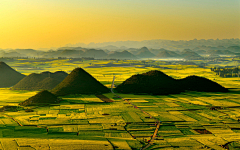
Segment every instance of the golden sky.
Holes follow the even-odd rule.
[[[136,41],[156,39],[183,40],[190,40],[195,38],[200,39],[211,39],[240,38],[240,0],[0,0],[0,48],[47,48],[64,46],[69,43],[87,43],[94,42],[123,41],[132,40]]]

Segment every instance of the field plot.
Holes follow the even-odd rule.
[[[1,112],[0,117],[0,139],[1,145],[4,149],[8,149],[8,143],[15,144],[14,149],[66,149],[130,149],[139,149],[147,144],[153,134],[156,127],[156,121],[148,116],[125,101],[123,101],[109,93],[103,95],[114,101],[109,103],[104,102],[94,95],[73,95],[62,97],[63,101],[59,104],[52,105],[45,107],[27,107],[35,110],[32,112],[27,112],[20,110],[13,112],[9,111]],[[228,93],[215,93],[189,92],[180,94],[163,96],[119,94],[133,104],[158,119],[161,123],[157,136],[152,145],[147,149],[159,149],[163,148],[178,149],[202,149],[206,148],[219,149],[225,149],[228,143],[228,147],[237,148],[240,141],[240,127],[239,123],[240,115],[240,96],[238,90],[233,90]],[[24,97],[30,96],[36,92],[15,92],[15,97],[19,97],[18,102]],[[8,89],[2,89],[1,92],[7,95]],[[9,101],[8,105],[16,105],[15,101]],[[72,147],[67,147],[69,143]]]
[[[13,91],[7,88],[0,88],[0,106],[8,105],[12,105],[14,106],[18,105],[19,102],[23,101],[32,96],[36,94],[38,92],[32,91],[34,92],[24,91]]]

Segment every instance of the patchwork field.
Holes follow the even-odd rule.
[[[19,111],[13,112],[6,111],[1,113],[0,132],[0,139],[2,148],[7,150],[10,143],[15,145],[16,149],[57,149],[61,147],[63,149],[71,145],[70,149],[139,149],[144,146],[151,137],[156,127],[156,121],[124,101],[110,93],[104,95],[115,102],[106,103],[93,95],[79,95],[62,97],[63,101],[57,105],[52,105],[48,107],[26,107],[35,111],[33,112],[26,112],[20,109]],[[119,94],[130,102],[161,121],[161,125],[153,144],[148,149],[172,148],[177,149],[197,149],[204,148],[221,149],[229,143],[228,147],[237,147],[240,140],[240,126],[239,122],[240,116],[240,91],[236,90],[226,93],[209,93],[191,92],[174,95],[162,96],[139,95]],[[27,97],[18,97],[20,98],[8,102],[9,105],[14,105]],[[18,93],[18,95],[31,96],[34,92]],[[1,95],[6,93],[10,94],[9,89],[1,89]],[[17,93],[13,90],[13,94]]]
[[[110,62],[103,61],[69,62],[66,60],[56,60],[46,61],[43,66],[40,62],[30,63],[19,60],[9,63],[18,71],[27,75],[34,72],[39,73],[45,71],[50,71],[52,72],[62,70],[68,72],[77,67],[82,67],[94,77],[107,86],[110,87],[113,76],[116,76],[116,84],[120,83],[134,74],[145,72],[151,70],[160,70],[169,75],[175,78],[183,78],[189,75],[197,75],[209,78],[228,88],[236,88],[227,93],[188,92],[172,95],[149,95],[117,94],[128,101],[124,101],[111,93],[104,94],[110,102],[105,102],[100,99],[101,97],[93,95],[70,95],[62,97],[62,101],[58,104],[42,107],[38,106],[24,107],[19,107],[15,110],[0,112],[0,149],[19,149],[23,150],[36,149],[47,149],[51,150],[68,149],[140,149],[146,147],[156,128],[156,120],[162,121],[156,137],[152,144],[146,149],[180,149],[184,150],[189,149],[240,149],[240,97],[239,82],[238,78],[222,78],[216,75],[207,68],[198,68],[194,66],[164,65],[158,64],[171,69],[163,69],[151,67],[144,67],[134,66],[133,62],[130,62],[132,66],[88,68],[89,66],[106,64]],[[15,91],[3,87],[0,91],[0,106],[18,106],[19,103],[36,94],[39,91]],[[25,109],[30,109],[34,112],[26,112]],[[130,63],[129,62],[113,62],[116,63]],[[155,118],[152,118],[146,114],[149,114]],[[26,66],[32,69],[26,69]]]

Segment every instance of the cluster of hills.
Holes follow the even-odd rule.
[[[196,76],[189,76],[183,79],[175,79],[167,75],[162,72],[157,70],[153,70],[146,73],[134,75],[116,87],[116,91],[122,93],[144,94],[164,95],[169,94],[178,94],[182,92],[188,91],[209,92],[227,92],[228,90],[217,83],[205,78]]]
[[[52,90],[53,93],[58,96],[61,96],[73,94],[98,94],[110,92],[108,88],[104,86],[98,81],[83,69],[81,68],[77,68],[72,71],[69,75],[65,72],[61,71],[58,71],[54,73],[48,72],[43,72],[39,74],[35,73],[33,73],[27,76],[21,74],[13,69],[5,63],[4,62],[0,62],[0,78],[0,87],[11,87],[12,90]]]
[[[57,86],[57,85],[65,79],[68,75],[66,72],[60,71],[58,71],[54,73],[48,72],[43,72],[39,74],[35,73],[33,73],[25,77],[12,87],[11,89],[16,90],[41,90],[45,89],[46,90],[50,90]]]
[[[149,48],[145,47],[139,48],[128,48],[113,50],[103,49],[90,49],[79,47],[62,47],[56,50],[42,51],[35,50],[31,49],[23,49],[9,50],[3,51],[5,50],[0,50],[0,57],[20,57],[55,58],[83,58],[90,57],[96,59],[155,59],[170,58],[193,59],[200,59],[204,56],[217,57],[224,55],[240,55],[240,46],[231,46],[227,47],[221,46],[215,47],[207,46],[201,45],[203,46],[198,46],[191,49],[182,49],[168,50],[163,48],[157,49]]]
[[[105,49],[113,51],[118,50],[125,50],[129,48],[138,48],[146,46],[147,47],[151,49],[157,49],[162,48],[171,50],[176,51],[174,50],[193,49],[198,46],[215,47],[222,46],[226,47],[235,46],[239,46],[240,44],[240,39],[236,38],[236,39],[231,39],[204,39],[197,40],[199,39],[187,40],[181,40],[177,41],[171,40],[167,40],[157,39],[153,40],[135,41],[122,41],[110,42],[96,43],[82,44],[84,43],[70,44],[65,45],[68,47],[79,47],[92,48],[101,49],[105,50]]]
[[[36,95],[19,104],[25,106],[32,105],[54,103],[60,102],[57,96],[73,95],[78,94],[98,94],[107,93],[111,91],[98,81],[83,69],[79,68],[74,69],[69,75],[67,73],[60,71],[54,73],[48,72],[43,72],[39,74],[33,73],[26,77],[14,70],[2,61],[0,64],[0,76],[5,78],[0,78],[0,87],[8,87],[13,85],[12,80],[18,78],[19,81],[11,89],[27,89],[36,90],[45,89],[49,83],[51,86],[51,93],[45,90],[40,92]],[[126,80],[121,84],[117,86],[116,91],[120,93],[147,94],[154,94],[158,95],[167,94],[176,94],[187,91],[212,92],[227,92],[228,90],[217,83],[205,78],[196,76],[190,76],[183,79],[177,80],[167,75],[162,72],[157,70],[153,70],[146,73],[134,75]],[[16,74],[14,76],[10,76],[6,73],[10,73]],[[53,85],[55,86],[53,89]]]
[[[57,97],[60,96],[71,95],[80,94],[95,94],[109,93],[110,91],[108,88],[103,85],[88,73],[84,70],[81,68],[76,68],[59,84],[53,89],[52,88],[51,92],[44,90],[40,92],[26,100],[20,103],[19,105],[25,106],[38,105],[46,105],[58,103],[61,100]]]

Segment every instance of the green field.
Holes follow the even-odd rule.
[[[150,70],[160,70],[169,75],[175,78],[183,78],[189,75],[196,75],[206,77],[228,88],[236,88],[227,93],[188,92],[174,95],[142,95],[124,94],[116,93],[162,122],[154,142],[148,149],[221,149],[228,148],[224,145],[229,143],[228,149],[236,149],[240,147],[240,97],[239,82],[238,78],[222,78],[218,76],[208,68],[197,68],[197,66],[166,65],[162,62],[148,62],[163,67],[167,67],[170,69],[162,69],[151,67],[138,67],[140,61],[120,61],[111,63],[130,64],[132,66],[112,67],[105,67],[87,68],[90,66],[104,65],[112,61],[102,60],[96,60],[70,63],[68,59],[63,60],[47,60],[44,62],[33,60],[30,63],[25,60],[17,60],[7,63],[20,72],[27,75],[34,72],[39,73],[45,71],[50,71],[52,72],[62,70],[68,73],[77,67],[82,67],[88,72],[105,85],[110,87],[113,76],[116,76],[116,84],[119,84],[134,74],[146,72]],[[58,104],[42,107],[35,106],[20,108],[16,111],[8,111],[0,112],[0,149],[97,149],[139,149],[145,146],[150,139],[156,127],[155,120],[121,99],[117,98],[111,93],[103,95],[115,101],[111,103],[106,103],[102,101],[94,95],[71,95],[62,97],[63,100]],[[0,106],[10,105],[15,107],[19,103],[36,94],[39,91],[13,91],[8,88],[2,88],[0,91]],[[24,109],[30,109],[35,110],[32,112],[25,112]]]

